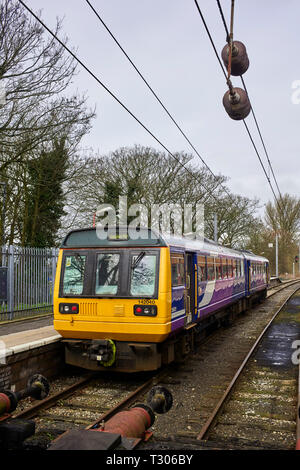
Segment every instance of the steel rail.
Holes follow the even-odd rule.
[[[157,384],[160,380],[157,375],[150,379],[132,392],[120,402],[115,406],[103,414],[94,422],[90,425],[84,429],[92,429],[96,427],[104,421],[105,422],[121,410],[126,408],[136,401],[138,396],[144,392],[148,391],[153,385]],[[165,371],[160,374],[165,376],[166,371]]]
[[[300,282],[300,279],[296,279],[298,280],[289,281],[285,281],[284,284],[285,285],[280,285],[272,287],[269,290],[268,288],[269,295],[267,295],[266,299],[270,298],[270,297],[284,289],[293,285],[299,282]],[[274,290],[274,292],[270,292],[270,291]]]
[[[235,374],[232,380],[207,421],[205,423],[197,437],[197,440],[206,440],[217,419],[224,407],[233,391],[236,384],[238,380],[245,368],[254,352],[265,334],[277,316],[281,311],[286,304],[290,299],[300,288],[300,286],[294,290],[282,304],[275,313],[271,319],[261,333],[253,345],[243,361],[241,365]]]
[[[299,362],[298,371],[298,388],[297,407],[296,426],[296,445],[295,450],[300,450],[300,364]]]
[[[58,400],[69,397],[77,391],[85,387],[94,377],[95,379],[96,374],[90,374],[68,387],[38,402],[29,408],[25,410],[13,415],[12,419],[19,418],[31,418],[36,416],[41,410],[45,410],[54,405]]]

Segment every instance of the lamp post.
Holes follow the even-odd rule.
[[[6,197],[7,187],[7,183],[1,182],[0,183],[3,187],[3,193],[2,212],[1,220],[2,230],[2,240],[1,242],[3,247],[5,243],[5,224],[6,206]]]
[[[276,232],[276,240],[275,238],[276,242],[275,255],[276,257],[276,277],[280,276],[279,275],[278,268],[278,235]]]

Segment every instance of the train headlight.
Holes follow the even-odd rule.
[[[79,305],[77,304],[72,304],[60,303],[59,306],[59,312],[62,314],[75,314],[79,313]]]
[[[134,308],[134,315],[139,316],[150,316],[152,317],[157,316],[157,306],[155,305],[135,305]]]

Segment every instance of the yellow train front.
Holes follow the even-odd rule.
[[[168,347],[161,347],[171,331],[171,276],[169,247],[159,236],[155,236],[147,229],[135,240],[129,239],[126,233],[110,232],[105,240],[96,235],[98,231],[94,228],[71,231],[63,241],[58,260],[54,294],[54,327],[62,336],[65,343],[65,357],[67,363],[92,370],[110,369],[127,372],[143,370],[155,370],[161,366],[163,354],[168,356]],[[167,358],[167,363],[174,358]]]

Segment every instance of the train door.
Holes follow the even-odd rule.
[[[269,268],[269,264],[267,263],[265,263],[266,279],[266,284],[270,285],[268,284],[270,284],[270,277]]]
[[[246,295],[250,295],[251,288],[252,276],[251,268],[251,264],[250,260],[246,260],[246,274],[245,278],[246,282]]]
[[[195,304],[196,300],[195,295],[195,255],[192,253],[186,253],[185,261],[186,273],[186,285],[185,300],[186,322],[187,324],[191,323],[193,319],[193,315],[195,312]]]

